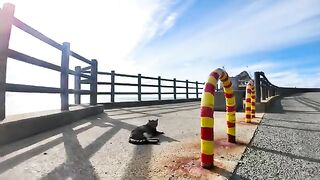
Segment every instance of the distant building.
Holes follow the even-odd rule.
[[[244,71],[234,77],[230,77],[230,80],[232,83],[234,90],[245,90],[247,82],[252,79],[248,73],[247,71]],[[220,83],[220,91],[223,87],[223,86],[221,82]]]

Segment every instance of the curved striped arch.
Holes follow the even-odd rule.
[[[201,166],[205,168],[209,168],[213,167],[214,151],[214,96],[216,87],[218,80],[221,80],[223,84],[224,93],[226,100],[226,113],[227,127],[228,141],[234,143],[235,143],[235,119],[236,121],[235,112],[236,108],[235,99],[233,91],[232,84],[228,75],[224,70],[219,68],[210,73],[210,74],[204,88],[203,94],[202,94],[200,115],[201,125]]]
[[[246,92],[245,109],[245,122],[250,123],[253,117],[254,119],[255,115],[255,93],[254,84],[253,80],[251,80],[247,83],[246,88]]]

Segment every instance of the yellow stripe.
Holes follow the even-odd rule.
[[[235,122],[236,119],[234,111],[233,114],[227,114],[226,116],[226,120],[230,122]]]
[[[220,79],[222,81],[227,81],[229,79],[227,73],[226,72],[222,72],[221,75],[222,75]]]
[[[213,118],[205,117],[201,117],[200,119],[201,123],[201,127],[206,127],[213,128],[214,126],[214,119]]]
[[[208,155],[213,155],[214,153],[214,143],[213,141],[201,140],[201,153]]]
[[[209,83],[214,86],[216,87],[217,82],[217,78],[216,80],[213,76],[209,76],[208,79],[207,83]]]
[[[227,134],[229,134],[235,136],[235,127],[231,127],[233,128],[227,128]]]
[[[211,93],[207,92],[205,92],[202,94],[201,105],[202,106],[213,108],[214,104],[214,97]]]
[[[235,116],[235,111],[231,111],[233,112],[226,112],[227,117],[228,116],[233,116],[231,115]]]
[[[251,123],[251,119],[247,119],[246,117],[245,122],[249,123],[250,121]]]
[[[225,93],[232,94],[233,93],[233,89],[231,87],[229,88],[223,88]]]
[[[223,82],[223,86],[226,86],[231,84],[231,82],[228,78],[227,80]]]
[[[232,98],[227,98],[226,101],[227,106],[235,106],[235,98],[234,97]]]

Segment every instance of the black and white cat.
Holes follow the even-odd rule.
[[[156,130],[156,128],[158,125],[158,119],[154,120],[149,120],[147,124],[140,126],[137,127],[131,131],[131,134],[129,138],[129,143],[136,144],[156,144],[159,142],[159,138],[153,138],[156,136],[162,134],[164,134],[164,132],[160,132]]]

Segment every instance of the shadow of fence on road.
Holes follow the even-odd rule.
[[[313,158],[302,156],[300,156],[289,153],[275,150],[263,148],[255,146],[251,146],[248,148],[252,148],[253,149],[267,152],[280,155],[282,156],[286,156],[293,159],[299,159],[311,162],[320,163],[320,159]]]
[[[115,111],[117,111],[119,111],[119,113],[112,113],[113,111],[105,110],[106,114],[110,112],[109,116],[112,117],[120,115],[122,116],[123,115],[140,114],[144,115],[151,116],[161,117],[161,115],[166,114],[183,111],[198,109],[200,108],[200,103],[196,102],[198,103],[189,103],[186,105],[180,104],[182,105],[171,105],[171,104],[164,106],[165,105],[160,105],[156,107],[152,107],[136,108],[120,108]],[[145,117],[143,116],[136,116],[139,117]],[[118,118],[116,118],[119,120],[122,120]]]
[[[313,109],[318,112],[320,112],[320,103],[316,101],[310,100],[312,99],[307,98],[300,96],[302,97],[295,97],[294,99],[300,103],[308,107]]]
[[[68,177],[71,177],[76,179],[85,177],[88,178],[97,178],[90,162],[89,159],[117,133],[122,129],[125,129],[129,131],[133,130],[137,126],[114,119],[110,118],[107,114],[104,113],[97,116],[92,117],[86,120],[84,120],[44,133],[13,143],[5,148],[0,150],[0,155],[4,156],[10,153],[47,139],[56,135],[62,134],[62,136],[45,143],[5,160],[0,163],[0,174],[39,154],[43,153],[53,147],[63,143],[65,148],[67,159],[64,163],[60,165],[41,179],[64,179]],[[110,128],[91,143],[84,148],[82,148],[76,135],[95,127],[96,126]],[[162,142],[166,141],[170,142],[178,140],[162,135],[160,138]],[[83,168],[82,177],[78,176],[79,174],[78,170],[79,164]],[[81,127],[73,130],[80,125]],[[131,164],[134,164],[133,160]]]
[[[320,122],[313,122],[301,121],[285,119],[278,119],[272,118],[266,117],[268,118],[264,118],[264,120],[278,122],[283,122],[292,123],[305,124],[316,125],[320,125]]]

